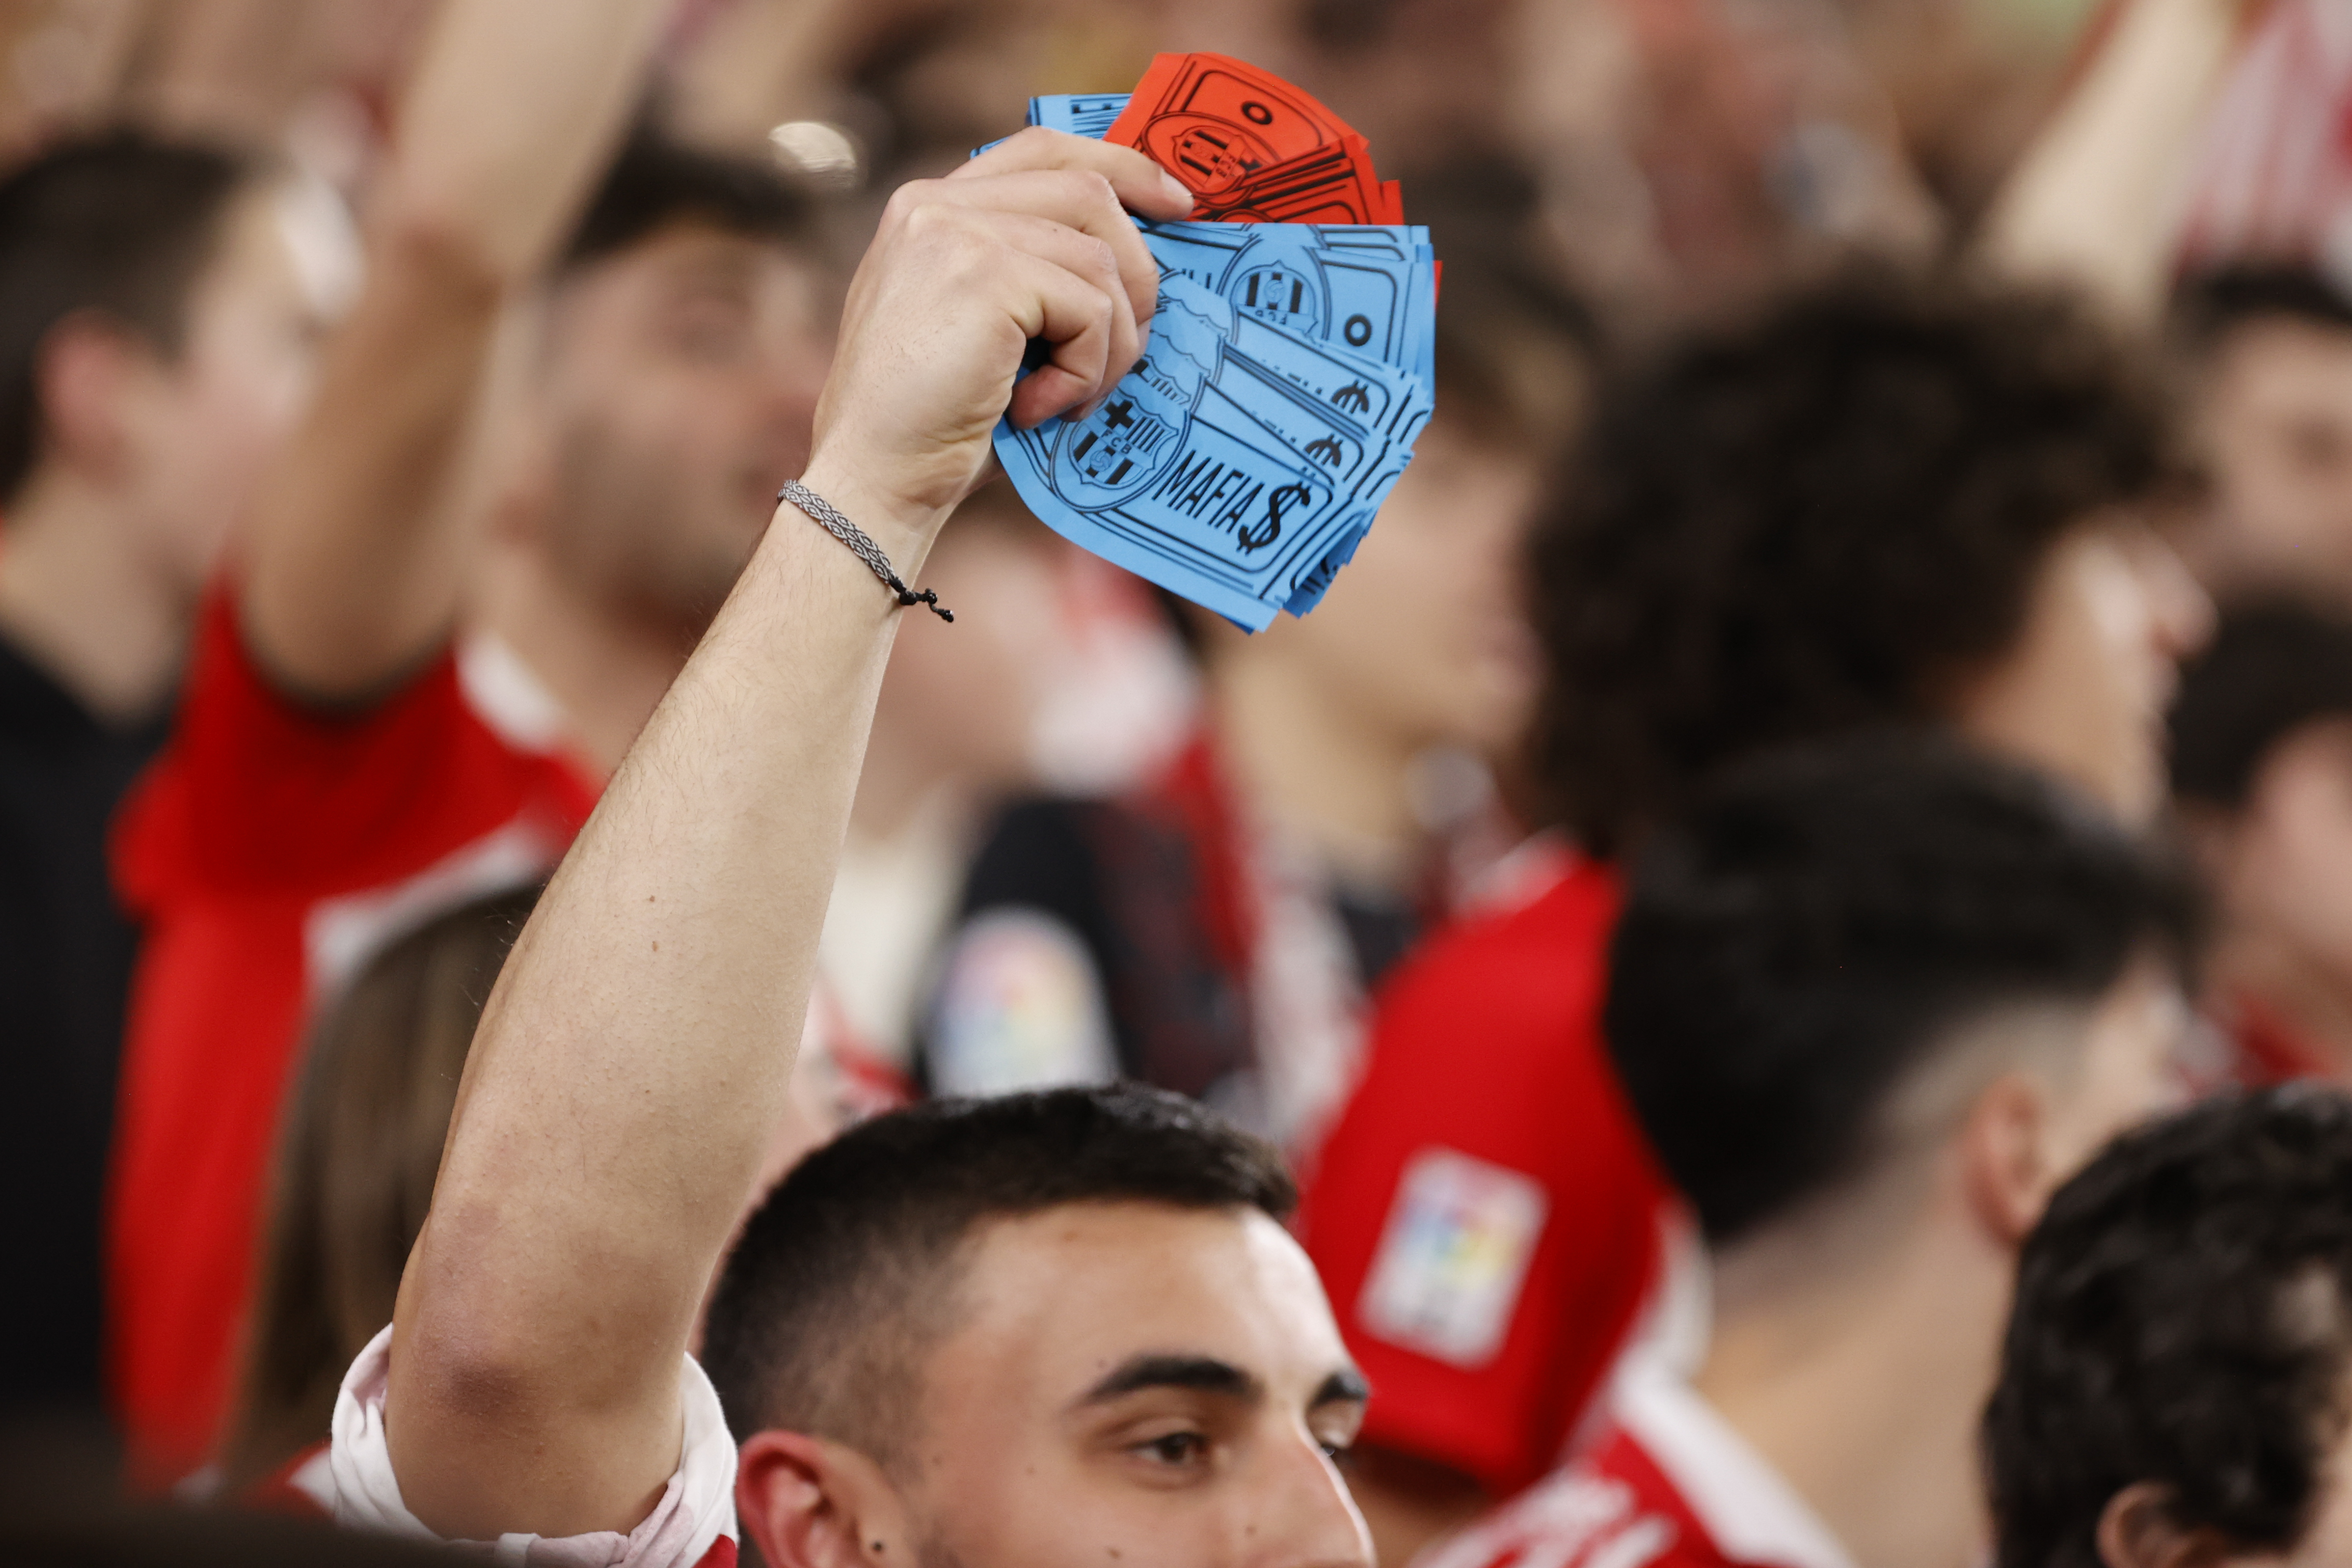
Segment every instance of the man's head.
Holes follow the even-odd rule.
[[[1525,541],[1547,468],[1583,413],[1591,328],[1576,301],[1538,283],[1474,265],[1449,268],[1435,350],[1438,411],[1370,532],[1317,610],[1249,637],[1206,617],[1212,659],[1239,659],[1307,688],[1389,747],[1406,750],[1442,745],[1493,753],[1522,737],[1538,678],[1523,582]]]
[[[1786,296],[1756,319],[1695,337],[1603,389],[1581,459],[1538,532],[1534,600],[1551,682],[1541,721],[1541,765],[1570,825],[1593,846],[1612,851],[1674,810],[1720,766],[1761,748],[1889,723],[1948,724],[2078,781],[2137,816],[2161,798],[2160,727],[2174,659],[2201,635],[2209,607],[2146,518],[2170,474],[2164,423],[2156,405],[2094,329],[2055,301],[1862,273]]]
[[[651,628],[689,649],[740,574],[773,508],[776,489],[805,464],[814,404],[829,355],[821,337],[826,285],[805,204],[767,166],[677,145],[642,129],[625,143],[546,287],[529,404],[538,456],[509,520],[565,591],[601,611]]]
[[[2199,275],[2183,282],[2174,302],[2174,341],[2194,400],[2198,439],[2213,484],[2212,512],[2192,544],[2208,580],[2233,591],[2317,583],[2352,603],[2352,298],[2322,274],[2298,267],[2245,265]]]
[[[2167,1102],[2183,1007],[2179,977],[2193,940],[2194,899],[2179,876],[2094,808],[2025,770],[1973,755],[1951,742],[1896,737],[1857,741],[1750,764],[1652,841],[1637,862],[1613,947],[1604,1030],[1639,1123],[1729,1273],[1745,1258],[1803,1257],[1821,1278],[1856,1260],[1890,1257],[1933,1199],[1957,1192],[1981,1255],[2006,1258],[2052,1189],[2109,1136]]]
[[[723,1277],[708,1322],[707,1361],[744,1448],[740,1496],[748,1531],[776,1568],[861,1562],[924,1567],[1277,1564],[1366,1563],[1361,1524],[1331,1461],[1359,1426],[1365,1392],[1342,1347],[1311,1266],[1281,1226],[1295,1191],[1274,1150],[1178,1096],[1122,1086],[931,1104],[866,1123],[803,1162],[751,1220]]]
[[[2335,1091],[2299,1086],[2219,1099],[2119,1140],[2056,1194],[2022,1251],[1998,1389],[1984,1418],[1984,1450],[2003,1568],[2319,1568],[2352,1560],[2352,1103]]]
[[[2300,972],[2352,978],[2352,617],[2312,601],[2276,600],[2237,607],[2223,617],[2212,644],[2187,667],[2171,718],[2173,787],[2185,824],[2202,856],[2238,942],[2258,943],[2265,959]]]
[[[58,145],[0,179],[0,516],[40,506],[47,496],[70,490],[120,515],[149,567],[163,580],[193,596],[268,460],[289,432],[302,404],[335,278],[350,262],[347,239],[295,197],[294,189],[216,150],[119,131]]]

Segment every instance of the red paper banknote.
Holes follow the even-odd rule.
[[[1380,183],[1364,140],[1309,94],[1245,63],[1215,54],[1158,55],[1106,140],[1141,150],[1184,183],[1196,196],[1195,220],[1358,225],[1402,222],[1395,185]]]

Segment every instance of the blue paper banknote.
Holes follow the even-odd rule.
[[[1129,93],[1048,95],[1031,99],[1027,123],[1101,140],[1129,102]]]
[[[1367,354],[1433,380],[1433,257],[1424,227],[1413,226],[1348,226],[1278,224],[1148,222],[1139,225],[1160,267],[1181,273],[1227,299],[1237,314],[1325,344]]]
[[[1163,276],[1148,354],[1101,408],[1085,422],[1052,421],[1030,433],[999,425],[996,454],[1032,512],[1071,540],[1255,632],[1282,611],[1302,615],[1314,607],[1361,542],[1433,409],[1435,266],[1425,229],[1419,227],[1148,221],[1139,225]],[[1100,139],[1126,107],[1128,94],[1033,98],[1028,123]]]
[[[1051,420],[1031,432],[1000,424],[995,451],[1030,510],[1067,538],[1255,632],[1282,610],[1311,608],[1357,544],[1410,457],[1412,443],[1433,409],[1427,382],[1416,372],[1236,313],[1225,299],[1172,267],[1164,272],[1148,352],[1101,407],[1085,421]]]

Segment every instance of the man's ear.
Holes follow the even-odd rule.
[[[841,1444],[799,1433],[762,1429],[740,1444],[736,1498],[741,1528],[771,1568],[914,1568],[914,1539],[902,1498],[880,1466],[864,1454]]]
[[[2118,1492],[2103,1510],[2095,1538],[2104,1568],[2216,1568],[2229,1558],[2228,1543],[2211,1529],[2184,1529],[2170,1514],[2167,1490],[2154,1482],[2137,1482]]]
[[[103,480],[119,476],[132,458],[131,418],[124,402],[142,372],[153,370],[153,351],[126,329],[92,312],[83,310],[58,322],[43,338],[34,364],[41,461],[57,461],[79,473]]]
[[[1958,1145],[1967,1196],[1975,1216],[2000,1246],[2013,1250],[2038,1220],[2055,1184],[2056,1170],[2049,1150],[2049,1110],[2042,1087],[2022,1071],[2003,1072],[1976,1100],[1961,1126]]]

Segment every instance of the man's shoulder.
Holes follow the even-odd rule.
[[[1604,1438],[1585,1458],[1564,1467],[1419,1561],[1415,1568],[1739,1568],[1719,1551],[1661,1472],[1633,1438],[1620,1431]]]

